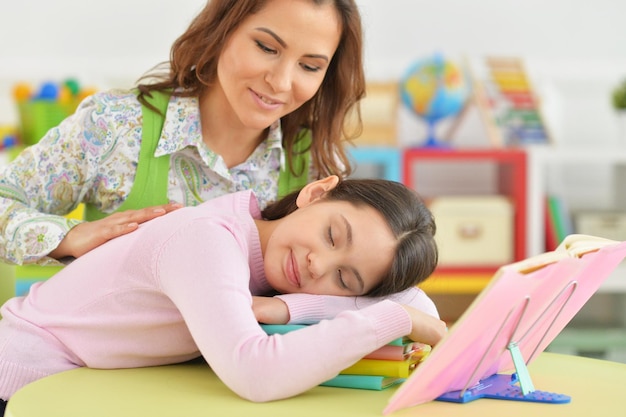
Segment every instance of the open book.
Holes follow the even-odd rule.
[[[443,339],[393,395],[383,413],[388,414],[399,409],[413,406],[443,397],[464,402],[467,395],[486,385],[480,382],[504,372],[519,371],[519,361],[513,358],[522,359],[522,369],[537,357],[561,331],[626,256],[626,242],[619,242],[586,235],[571,235],[566,237],[556,250],[501,267],[487,286],[476,298]],[[556,390],[560,387],[541,387]]]

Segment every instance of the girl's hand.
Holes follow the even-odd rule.
[[[415,341],[427,344],[433,346],[437,344],[445,335],[447,331],[447,326],[445,322],[410,306],[402,305],[402,306],[410,315],[412,323],[412,329],[409,338]]]
[[[258,322],[266,324],[286,324],[289,320],[289,312],[286,303],[280,299],[275,297],[253,296],[253,303],[252,308],[255,316]]]
[[[140,224],[182,207],[180,203],[170,203],[164,205],[145,208],[137,210],[129,210],[112,214],[102,219],[90,222],[83,222],[73,227],[67,234],[56,249],[48,255],[56,259],[61,259],[65,257],[71,257],[78,258],[93,249],[114,238],[131,232],[137,229]]]

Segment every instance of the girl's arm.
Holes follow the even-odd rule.
[[[176,305],[201,353],[218,376],[234,391],[242,397],[255,401],[268,401],[297,395],[335,376],[370,352],[398,337],[410,334],[412,329],[411,316],[401,305],[391,301],[381,301],[357,311],[343,311],[334,318],[285,335],[268,336],[259,326],[252,309],[252,297],[249,290],[248,243],[242,236],[246,234],[231,226],[227,228],[215,224],[210,227],[204,219],[182,227],[168,239],[155,256],[155,274],[164,292]]]
[[[447,330],[445,322],[441,321],[436,314],[434,315],[417,308],[404,304],[404,308],[411,317],[412,327],[411,333],[408,336],[415,341],[432,345],[436,344],[444,335]],[[285,324],[289,322],[289,312],[287,304],[279,298],[273,297],[253,296],[253,311],[257,320],[261,323],[274,324]]]
[[[315,323],[321,320],[334,317],[340,312],[346,310],[358,310],[377,303],[385,299],[391,300],[399,304],[406,305],[438,318],[439,314],[433,301],[420,289],[415,286],[401,292],[384,297],[370,297],[364,296],[356,297],[334,296],[326,296],[306,294],[285,294],[275,296],[286,304],[286,316],[288,323],[302,323],[306,324]],[[262,312],[268,320],[273,320],[286,317],[280,314],[281,308],[279,304],[273,303],[264,305],[259,304],[259,309],[263,308]],[[271,312],[271,308],[277,309]]]

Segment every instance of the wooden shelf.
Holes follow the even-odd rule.
[[[435,274],[422,284],[418,286],[428,294],[478,294],[487,285],[492,277],[492,275],[477,275],[469,276],[447,275],[441,275]]]
[[[425,199],[456,195],[501,195],[509,200],[513,209],[512,222],[512,261],[519,261],[526,258],[526,227],[527,187],[526,154],[522,149],[469,149],[459,150],[421,149],[405,149],[402,156],[403,164],[403,183],[420,193]],[[437,304],[441,317],[448,322],[454,322],[465,310],[475,297],[479,293],[487,286],[500,265],[440,265],[432,276],[420,286]]]
[[[482,163],[495,165],[497,173],[497,182],[495,186],[494,194],[504,195],[510,199],[514,208],[513,230],[514,238],[514,261],[526,259],[526,232],[527,185],[526,152],[521,149],[467,149],[459,150],[412,148],[403,150],[403,180],[404,184],[416,190],[426,197],[420,184],[422,180],[419,176],[418,169],[420,165],[448,163],[452,165],[466,163]],[[447,180],[462,182],[467,178],[455,178],[450,172],[451,177]],[[423,181],[433,181],[427,178]]]

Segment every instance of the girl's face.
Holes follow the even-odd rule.
[[[377,286],[392,264],[397,242],[382,215],[369,206],[357,207],[350,203],[341,201],[326,201],[322,199],[300,208],[293,213],[280,220],[267,241],[264,256],[266,277],[270,285],[280,293],[302,293],[346,296],[365,294]]]
[[[229,38],[219,59],[217,69],[217,85],[224,97],[226,110],[231,109],[235,117],[245,128],[264,129],[283,116],[292,112],[314,96],[321,84],[340,39],[342,29],[337,12],[332,4],[316,5],[311,0],[270,0],[262,10],[246,18]]]

